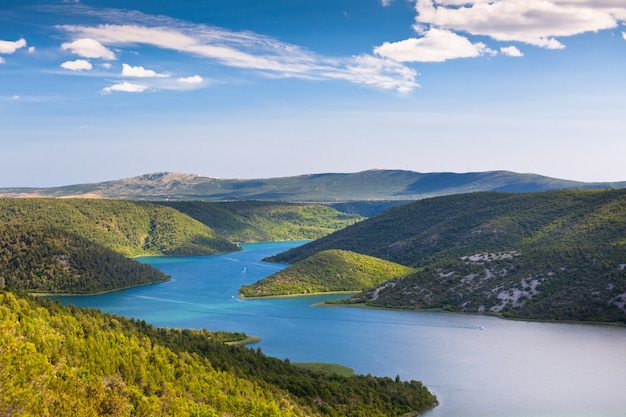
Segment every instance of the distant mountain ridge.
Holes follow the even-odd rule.
[[[252,200],[306,202],[328,202],[402,200],[416,200],[431,197],[481,191],[531,192],[558,189],[597,188],[626,188],[626,181],[593,183],[565,180],[533,174],[523,174],[506,171],[496,171],[465,173],[423,173],[401,170],[369,170],[355,173],[327,173],[263,179],[221,179],[189,174],[164,172],[105,182],[45,188],[0,188],[0,197],[81,197],[149,200],[192,200],[215,201]]]

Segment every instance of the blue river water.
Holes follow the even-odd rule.
[[[626,327],[510,321],[487,316],[427,312],[376,310],[350,307],[326,307],[313,305],[341,295],[239,300],[237,290],[241,285],[249,284],[282,269],[284,265],[261,262],[264,257],[286,250],[303,242],[271,242],[245,245],[242,252],[200,257],[155,257],[138,259],[173,276],[169,282],[94,296],[57,298],[63,303],[98,308],[104,311],[145,320],[157,326],[237,331],[261,337],[260,347],[266,354],[295,362],[333,362],[352,367],[357,373],[420,380],[437,395],[440,405],[424,415],[431,417],[626,417]]]

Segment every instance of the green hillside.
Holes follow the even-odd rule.
[[[0,224],[0,288],[5,286],[30,292],[87,294],[164,281],[168,279],[167,275],[156,269],[129,259],[101,245],[60,230],[34,226]]]
[[[78,236],[100,244],[126,256],[155,255],[188,255],[211,254],[239,250],[236,246],[225,239],[203,224],[173,209],[144,202],[136,202],[116,200],[82,199],[36,199],[0,199],[0,223],[37,225],[66,231]]]
[[[476,193],[433,198],[398,207],[326,237],[271,258],[275,261],[293,263],[330,248],[348,250],[423,269],[410,276],[357,296],[353,300],[380,306],[404,308],[442,308],[455,311],[499,313],[513,317],[549,319],[626,322],[626,190],[574,190],[521,194],[499,193]]]
[[[255,201],[248,201],[217,203],[194,201],[172,201],[157,203],[171,207],[199,221],[231,241],[240,242],[274,241],[289,240],[313,240],[329,234],[363,219],[361,216],[342,213],[332,208],[317,204],[301,204]]]
[[[92,416],[263,417],[330,416],[400,416],[406,413],[424,410],[436,404],[436,400],[418,381],[403,382],[368,376],[345,377],[293,367],[288,362],[267,357],[260,352],[220,343],[231,336],[206,331],[157,329],[143,322],[37,299],[0,291],[0,416]]]
[[[414,269],[376,258],[351,252],[339,250],[328,250],[313,255],[251,285],[240,287],[240,294],[249,297],[307,294],[313,293],[347,291],[359,291],[370,288],[389,280],[407,275],[415,271]]]

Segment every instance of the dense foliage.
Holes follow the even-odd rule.
[[[436,404],[435,398],[417,381],[403,382],[368,376],[345,377],[293,367],[288,362],[270,358],[257,351],[221,343],[228,335],[192,330],[156,329],[142,321],[137,321],[24,296],[18,296],[9,292],[0,292],[0,415],[21,416],[179,416],[279,417],[300,416],[398,416],[413,411],[421,411]]]
[[[148,203],[117,200],[79,199],[0,199],[0,223],[37,225],[63,230],[105,246],[126,256],[155,255],[183,255],[206,254],[239,250],[236,246],[199,222],[173,209]]]
[[[33,292],[81,294],[99,292],[168,280],[167,276],[157,269],[134,261],[101,245],[60,230],[43,227],[12,224],[0,224],[0,289],[4,286]]]
[[[626,321],[626,190],[572,190],[522,194],[498,193],[475,193],[429,199],[393,208],[382,214],[303,246],[273,257],[275,261],[293,263],[324,250],[333,249],[349,250],[424,269],[409,277],[386,284],[353,299],[387,307],[418,308],[435,307],[458,311],[481,312],[496,312],[513,317],[601,321]]]
[[[352,252],[339,250],[328,250],[313,255],[251,285],[240,287],[240,294],[250,297],[305,294],[325,292],[354,291],[360,291],[371,288],[383,282],[408,275],[416,270],[411,268],[377,258]]]
[[[231,241],[242,242],[293,240],[310,240],[319,238],[363,219],[357,215],[343,213],[329,207],[317,204],[297,204],[256,201],[244,201],[220,203],[214,203],[195,201],[170,201],[158,203],[173,208],[199,221]]]

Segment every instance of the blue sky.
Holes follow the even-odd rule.
[[[52,1],[2,0],[0,16],[0,187],[51,186],[111,180],[160,171],[182,172],[222,178],[259,178],[330,172],[355,172],[370,169],[406,169],[420,172],[509,170],[583,181],[626,181],[626,3],[622,0],[207,0],[203,1],[109,0]]]

